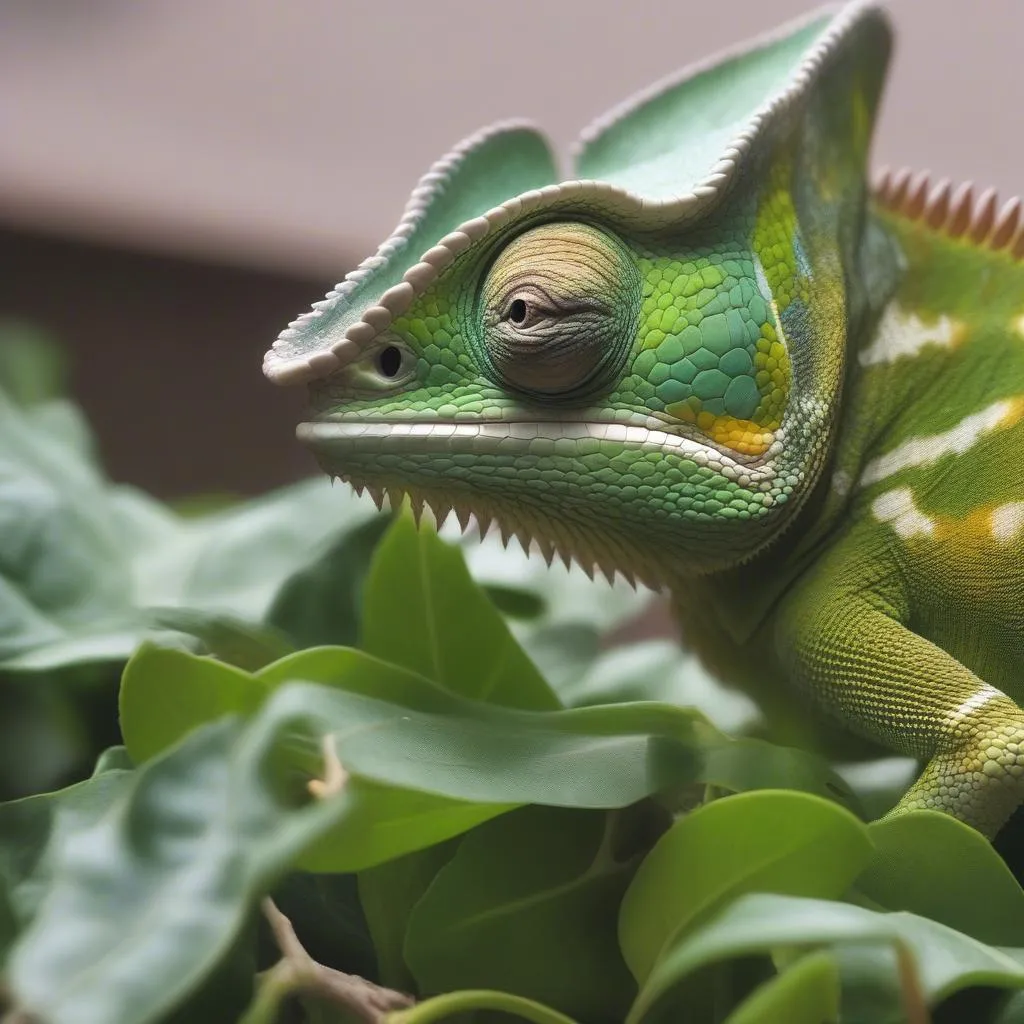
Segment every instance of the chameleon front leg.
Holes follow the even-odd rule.
[[[776,628],[777,651],[792,678],[851,726],[901,752],[927,761],[925,770],[889,815],[925,808],[945,811],[992,838],[1024,798],[1024,712],[1009,696],[985,682],[950,655],[900,622],[898,604],[865,590],[839,592],[820,577],[795,590],[781,607]]]

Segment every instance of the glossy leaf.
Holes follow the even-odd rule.
[[[145,644],[133,656],[124,669],[119,700],[121,727],[127,749],[135,763],[142,763],[166,749],[193,728],[228,714],[253,712],[269,690],[258,678],[222,662],[176,650]]]
[[[418,530],[409,513],[399,517],[376,551],[366,583],[361,646],[365,651],[421,674],[457,694],[477,700],[527,709],[554,709],[561,704],[510,632],[507,624],[470,575],[460,551],[440,540],[426,523]]]
[[[839,980],[835,960],[830,954],[822,952],[803,956],[777,976],[762,985],[727,1017],[725,1024],[825,1024],[839,1020]]]
[[[256,899],[338,812],[338,803],[298,804],[284,798],[291,761],[280,740],[288,725],[283,720],[243,728],[230,720],[208,726],[134,775],[131,787],[116,796],[103,814],[83,823],[53,848],[53,875],[36,916],[12,952],[9,963],[11,990],[22,1008],[45,1019],[118,1024],[155,1019],[193,993],[230,951]],[[86,784],[93,787],[115,777],[109,772]]]
[[[389,516],[375,515],[357,524],[337,537],[326,551],[290,576],[281,587],[268,611],[267,622],[288,636],[299,649],[328,644],[354,645],[358,640],[362,615],[363,590],[375,549],[392,522]]]
[[[886,909],[910,911],[957,929],[980,940],[999,945],[1024,946],[1024,891],[989,842],[975,830],[941,812],[919,811],[872,823],[868,830],[877,850],[856,884],[857,891]]]
[[[702,667],[695,655],[681,649],[678,644],[667,640],[648,640],[622,646],[603,652],[589,668],[585,675],[559,692],[568,706],[650,700],[695,707],[704,712],[715,725],[727,731],[735,732],[750,726],[757,718],[757,708],[744,694],[724,688]]]
[[[459,840],[452,839],[379,864],[358,874],[358,892],[377,954],[380,983],[392,989],[410,992],[416,989],[415,980],[406,963],[404,947],[411,913],[440,870],[450,861],[458,846]]]
[[[160,628],[189,635],[200,641],[204,653],[246,671],[255,671],[294,652],[295,648],[285,635],[270,626],[252,623],[224,614],[197,612],[183,608],[149,610],[146,618]]]
[[[699,970],[708,965],[759,953],[821,945],[886,942],[901,945],[912,956],[925,1000],[933,1006],[952,993],[969,986],[1024,987],[1024,948],[988,946],[936,922],[905,912],[882,913],[848,904],[821,900],[761,893],[742,896],[700,927],[685,934],[665,952],[649,976],[627,1018],[627,1024],[662,1020],[659,1004],[670,1006],[679,1000],[676,991]]]
[[[801,792],[762,791],[738,795],[708,803],[676,822],[645,859],[622,902],[619,930],[623,951],[632,973],[641,983],[648,977],[667,943],[726,901],[749,892],[770,892],[833,898],[841,896],[868,861],[873,849],[864,824],[835,804]]]
[[[461,989],[492,988],[531,998],[578,1018],[594,1021],[621,1021],[636,991],[619,951],[616,936],[616,921],[620,900],[642,854],[630,833],[637,828],[650,831],[644,806],[611,813],[575,811],[546,807],[524,808],[487,823],[465,836],[451,861],[441,869],[410,917],[404,953],[421,992],[429,994]]]
[[[51,849],[58,853],[74,836],[100,818],[112,804],[131,784],[131,772],[111,769],[91,779],[56,792],[32,796],[0,805],[0,886],[5,892],[8,905],[20,930],[30,922],[50,883],[51,866],[46,852]]]
[[[696,782],[758,785],[760,777],[771,779],[773,757],[811,773],[814,759],[764,746],[767,770],[759,777],[753,750],[725,739],[691,710],[656,704],[628,704],[554,712],[525,712],[460,698],[416,674],[348,648],[322,648],[296,653],[250,676],[204,658],[147,648],[126,675],[122,720],[126,746],[138,762],[165,748],[215,712],[252,707],[260,698],[260,687],[271,691],[296,678],[327,685],[290,688],[305,695],[291,710],[305,715],[316,735],[330,734],[345,770],[361,778],[348,795],[364,829],[340,850],[324,841],[307,854],[306,868],[336,871],[354,870],[452,836],[519,803],[602,808],[624,806],[656,792],[675,792]],[[396,802],[390,809],[361,796],[361,786],[372,779]],[[399,842],[388,824],[393,819],[407,823]],[[157,672],[141,672],[142,658],[162,667]],[[222,679],[229,696],[212,694]],[[408,828],[411,816],[422,822],[422,830]],[[829,774],[821,767],[822,786]]]

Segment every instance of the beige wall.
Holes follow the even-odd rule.
[[[217,255],[306,270],[330,280],[389,232],[415,179],[447,146],[486,121],[521,114],[542,122],[562,149],[592,116],[657,76],[808,9],[802,0],[647,0],[646,4],[593,0],[163,0],[0,0],[0,221],[53,227],[194,254]],[[957,179],[972,178],[1011,193],[1023,188],[1019,66],[1024,27],[1023,0],[903,0],[890,5],[900,30],[899,47],[876,152],[879,161],[927,166]]]

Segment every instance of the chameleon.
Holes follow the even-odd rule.
[[[296,431],[325,471],[375,495],[490,527],[544,555],[669,591],[684,640],[721,679],[796,707],[819,707],[849,731],[920,761],[922,771],[890,813],[939,809],[993,838],[1024,797],[1024,415],[1024,236],[1019,199],[998,206],[995,193],[907,171],[870,176],[870,143],[892,47],[893,25],[880,6],[857,2],[823,10],[660,82],[611,110],[582,133],[565,179],[543,134],[529,122],[501,122],[461,142],[418,182],[395,231],[359,266],[282,332],[264,358],[264,373],[275,384],[308,386],[311,411]]]

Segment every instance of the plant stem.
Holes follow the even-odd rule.
[[[456,1013],[472,1010],[497,1010],[518,1016],[535,1024],[577,1024],[572,1019],[544,1005],[522,997],[498,991],[478,990],[467,990],[440,995],[419,1003],[411,1008],[388,1014],[387,1024],[430,1024]]]

